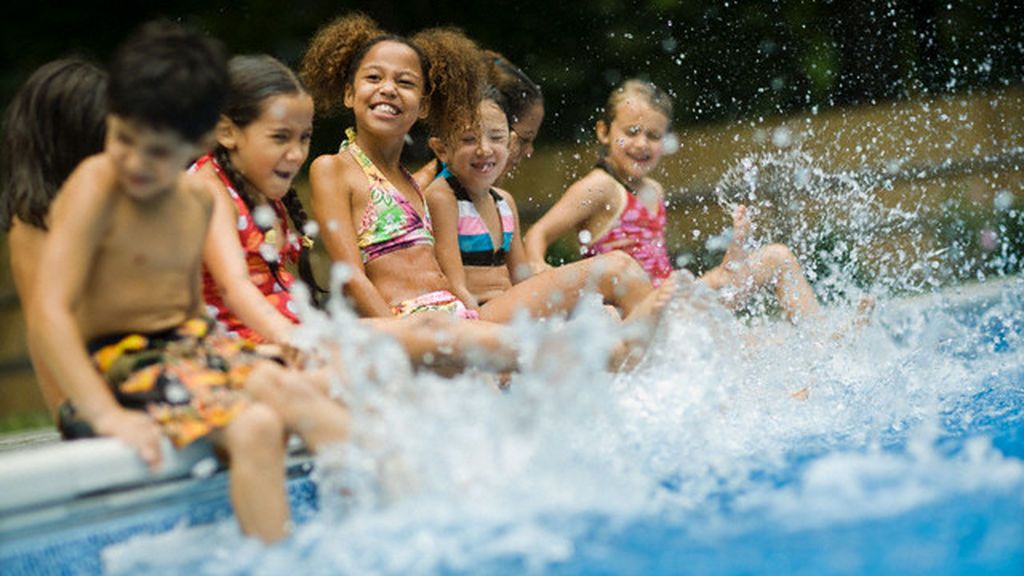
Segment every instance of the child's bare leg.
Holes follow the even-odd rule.
[[[704,273],[699,279],[712,290],[718,291],[727,287],[736,295],[745,295],[751,291],[748,255],[745,246],[750,227],[750,222],[747,215],[745,206],[740,205],[734,210],[732,232],[733,236],[721,263],[716,267]],[[730,298],[723,303],[728,307],[733,308],[737,305],[736,298]]]
[[[820,305],[796,258],[786,245],[778,244],[766,245],[749,255],[744,245],[751,226],[744,205],[736,208],[733,215],[733,238],[720,265],[704,274],[701,279],[706,285],[716,291],[727,287],[731,293],[724,303],[728,308],[735,308],[744,303],[754,291],[767,287],[772,289],[788,321],[795,322],[820,314]]]
[[[514,286],[499,296],[488,301],[481,309],[481,319],[501,323],[508,322],[518,310],[525,309],[532,317],[543,317],[571,311],[585,290],[589,288],[601,294],[605,302],[621,309],[624,315],[629,315],[653,290],[649,278],[637,262],[625,252],[615,251],[541,272]]]
[[[610,361],[612,370],[631,370],[642,358],[644,353],[654,337],[658,323],[665,311],[669,302],[681,284],[692,284],[693,278],[689,273],[675,272],[641,302],[625,320],[626,336],[613,352]]]
[[[253,370],[247,381],[246,390],[258,401],[270,407],[280,415],[286,428],[300,436],[308,448],[314,451],[325,445],[345,441],[349,434],[349,413],[342,405],[330,399],[326,392],[330,389],[329,376],[325,369],[305,371],[288,370],[270,361]]]
[[[506,328],[492,322],[469,320],[457,318],[446,312],[424,312],[401,318],[387,319],[375,319],[371,322],[374,327],[397,339],[417,366],[423,366],[446,374],[460,371],[470,366],[499,371],[515,370],[518,365],[518,353],[510,342]]]
[[[796,258],[786,246],[779,244],[773,244],[759,249],[749,259],[753,287],[772,286],[777,299],[787,319],[793,323],[820,315],[820,305]]]
[[[243,533],[269,543],[285,538],[288,532],[290,515],[285,486],[285,451],[283,439],[284,429],[280,417],[269,407],[258,402],[248,407],[227,426],[212,437],[213,441],[227,451],[229,461],[229,476],[230,494],[236,516]]]

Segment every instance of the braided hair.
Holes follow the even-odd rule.
[[[284,94],[288,95],[309,94],[294,72],[278,60],[266,55],[244,55],[233,57],[229,62],[230,88],[223,114],[237,126],[243,128],[259,118],[264,103],[271,97]],[[315,279],[310,261],[310,252],[314,242],[305,232],[309,219],[294,187],[291,187],[281,200],[296,232],[300,235],[299,276],[310,288],[315,303],[319,304],[320,297],[327,292],[319,286]],[[217,144],[214,153],[215,159],[250,212],[267,203],[265,198],[250,186],[244,176],[232,163],[229,152],[223,145]],[[279,263],[275,261],[266,261],[277,282],[283,286],[279,276]],[[266,227],[257,220],[256,225],[265,233]]]

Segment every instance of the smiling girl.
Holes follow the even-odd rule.
[[[491,88],[479,105],[476,124],[442,142],[435,139],[431,146],[448,168],[449,176],[435,180],[426,190],[428,204],[436,219],[437,257],[456,294],[473,308],[479,308],[482,319],[500,322],[508,322],[518,310],[526,310],[531,316],[542,317],[571,311],[587,290],[597,291],[606,303],[619,309],[628,317],[635,311],[642,312],[638,317],[646,317],[657,310],[657,295],[641,268],[625,254],[609,254],[531,275],[520,235],[518,211],[510,193],[494,187],[510,158],[510,129],[500,93]]]
[[[673,272],[665,245],[666,212],[663,186],[648,175],[657,167],[664,151],[664,137],[669,129],[672,116],[672,103],[669,95],[649,82],[631,79],[612,92],[606,105],[604,117],[596,123],[597,137],[605,152],[591,172],[570,186],[564,195],[526,234],[525,243],[528,258],[536,265],[542,265],[548,245],[573,229],[583,241],[586,257],[618,251],[628,254],[640,264],[657,285]],[[744,247],[749,225],[745,207],[739,206],[733,216],[733,240],[721,264],[700,277],[701,282],[718,292],[723,304],[731,308],[742,305],[755,290],[766,288],[773,289],[784,315],[793,322],[819,314],[819,304],[796,259],[786,246],[779,244],[768,245],[748,255]]]
[[[237,56],[228,63],[231,82],[227,104],[216,129],[217,144],[214,152],[198,159],[193,168],[214,190],[214,215],[204,251],[203,297],[212,314],[227,330],[249,339],[284,342],[298,320],[290,290],[294,279],[283,264],[300,262],[300,273],[308,284],[314,286],[308,260],[309,239],[302,234],[307,219],[292,182],[308,156],[314,110],[313,100],[292,71],[270,56]]]
[[[408,39],[382,32],[371,19],[359,14],[340,18],[320,31],[312,42],[303,64],[303,74],[319,105],[332,112],[341,104],[355,115],[355,130],[350,129],[339,153],[317,157],[310,169],[314,208],[328,251],[335,261],[347,263],[353,272],[345,290],[363,316],[385,317],[438,310],[469,318],[476,317],[451,291],[452,287],[436,260],[429,212],[419,187],[399,161],[406,136],[415,122],[426,118],[438,133],[471,123],[484,71],[474,42],[453,30],[428,30]]]

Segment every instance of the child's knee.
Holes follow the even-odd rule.
[[[284,424],[279,414],[268,406],[261,403],[254,403],[241,412],[228,426],[225,431],[224,440],[226,447],[231,454],[245,454],[250,455],[272,449],[276,451],[283,451],[282,441],[284,434]]]
[[[608,270],[615,275],[621,277],[646,276],[645,272],[638,262],[631,256],[627,253],[619,250],[614,250],[604,255],[608,264]]]
[[[762,261],[773,269],[792,269],[798,266],[796,258],[790,249],[786,246],[782,244],[771,244],[762,248]]]
[[[266,391],[270,388],[276,387],[286,369],[272,361],[261,362],[261,363],[252,369],[246,379],[245,386],[248,391],[256,397],[260,397],[261,393]]]

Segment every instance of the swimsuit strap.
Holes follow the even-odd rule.
[[[373,180],[387,180],[373,162],[355,142],[356,134],[354,129],[350,127],[345,130],[346,138],[341,144],[340,151],[348,151],[360,166],[363,170],[365,174]]]
[[[340,151],[348,150],[352,156],[357,162],[371,181],[377,181],[388,186],[393,189],[397,200],[411,207],[411,205],[365,153],[355,142],[356,134],[355,130],[350,127],[346,129],[346,140],[341,143]],[[400,170],[422,201],[424,209],[423,219],[429,228],[430,222],[429,209],[418,184],[404,166],[399,166]],[[413,209],[413,215],[419,218],[419,213]]]
[[[468,192],[458,179],[453,174],[449,174],[445,179],[451,187],[458,201],[459,200],[472,202],[472,198],[469,196]],[[491,187],[488,191],[494,201],[500,217],[501,212],[499,207],[505,200]]]

